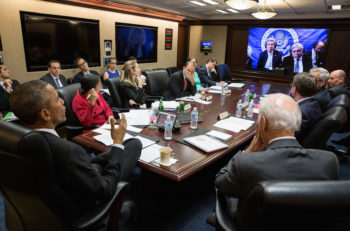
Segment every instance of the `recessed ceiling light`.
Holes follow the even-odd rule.
[[[220,4],[216,2],[211,0],[202,0],[202,1],[212,5],[215,5]]]
[[[332,10],[341,10],[341,5],[332,5]]]
[[[227,11],[229,11],[233,13],[239,13],[239,11],[232,9],[227,9]]]
[[[190,1],[190,3],[195,4],[201,6],[206,6],[206,4],[198,1]]]
[[[228,14],[226,13],[228,12],[218,9],[216,11],[224,14]]]

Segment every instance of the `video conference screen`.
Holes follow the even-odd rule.
[[[203,52],[212,52],[212,50],[213,42],[207,41],[201,41],[201,46],[200,51]]]
[[[284,69],[285,73],[296,73],[309,71],[309,69],[324,66],[325,52],[325,48],[327,43],[328,33],[328,29],[293,28],[250,28],[249,33],[247,52],[247,56],[245,66],[249,68],[261,70],[271,71],[275,69]]]
[[[126,24],[116,23],[116,52],[117,56],[118,64],[122,64],[128,61],[129,57],[132,56],[136,57],[139,63],[153,62],[157,62],[157,35],[158,29],[155,27],[150,27],[138,25]]]

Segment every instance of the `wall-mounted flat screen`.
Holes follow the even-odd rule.
[[[249,33],[246,62],[245,65],[248,68],[263,70],[267,70],[284,69],[285,73],[289,74],[309,71],[309,69],[317,67],[323,67],[325,64],[325,48],[327,44],[328,33],[328,29],[293,28],[250,28]]]
[[[116,53],[118,64],[122,64],[129,60],[131,56],[135,57],[139,63],[144,63],[157,62],[157,48],[158,28],[156,27],[128,24],[116,23]]]
[[[201,41],[200,51],[203,52],[212,52],[213,42],[209,41]]]
[[[101,66],[100,53],[99,22],[95,20],[89,20],[77,18],[65,17],[53,15],[39,14],[27,12],[20,12],[25,53],[27,69],[29,71],[34,71],[47,70],[48,62],[53,59],[61,61],[61,68],[74,68],[74,60],[78,57],[82,57],[87,60],[90,66]]]

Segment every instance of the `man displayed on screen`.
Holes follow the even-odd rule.
[[[311,68],[312,66],[311,61],[308,57],[304,55],[304,46],[300,43],[295,43],[291,46],[290,51],[290,56],[285,57],[283,61],[283,66],[285,70],[285,74],[299,73],[304,72],[308,72]]]
[[[277,44],[274,38],[268,38],[265,44],[266,50],[261,53],[259,58],[258,65],[258,69],[267,70],[272,70],[278,67],[282,66],[282,56],[280,52],[276,50],[276,46]]]
[[[312,67],[315,68],[320,67],[324,67],[324,51],[325,43],[322,41],[317,41],[313,46],[312,50],[309,52],[305,53],[305,57],[306,55],[312,62]]]

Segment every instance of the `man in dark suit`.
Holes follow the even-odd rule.
[[[215,85],[221,86],[225,84],[226,83],[222,81],[220,82],[215,82],[218,81],[218,74],[215,68],[215,67],[217,63],[216,59],[212,57],[213,58],[208,59],[206,64],[199,70],[198,75],[200,79],[201,83],[204,87],[217,86]]]
[[[51,60],[49,63],[48,70],[49,72],[40,79],[50,84],[56,89],[63,87],[68,85],[65,76],[61,75],[60,73],[61,71],[60,62],[56,60]]]
[[[283,61],[283,65],[285,73],[286,74],[299,73],[304,72],[308,72],[312,67],[311,61],[308,57],[304,55],[304,48],[302,44],[300,43],[295,43],[291,46],[290,51],[290,55],[284,58]]]
[[[244,207],[244,202],[249,193],[258,182],[266,180],[334,180],[339,178],[339,169],[337,157],[333,153],[321,150],[305,149],[297,142],[294,136],[294,131],[299,128],[301,121],[301,113],[298,106],[291,97],[283,94],[272,94],[263,98],[260,102],[256,133],[249,147],[244,151],[240,151],[234,155],[227,165],[216,174],[215,184],[220,194],[226,195],[228,210],[231,216],[235,217],[238,228],[243,225],[239,219],[239,215]]]
[[[123,143],[123,139],[126,131],[126,122],[124,114],[118,128],[114,128],[115,120],[111,120],[111,136],[114,143],[110,149],[106,152],[98,155],[97,157],[91,158],[82,147],[72,142],[61,139],[55,131],[55,127],[66,120],[64,103],[55,90],[50,84],[40,80],[30,81],[18,86],[14,91],[10,99],[10,107],[18,118],[28,127],[36,130],[42,134],[47,140],[51,148],[55,167],[55,175],[59,186],[68,196],[67,201],[60,201],[60,205],[57,210],[66,215],[65,219],[69,222],[83,214],[87,209],[95,207],[98,202],[109,199],[115,191],[118,181],[128,179],[129,174],[136,164],[142,148],[140,141],[136,139],[130,139]]]
[[[314,68],[310,70],[310,74],[316,79],[317,83],[317,89],[318,89],[315,95],[314,96],[319,103],[320,106],[322,110],[322,112],[325,112],[327,109],[328,105],[331,100],[331,98],[328,89],[326,89],[327,82],[329,78],[329,72],[325,69],[320,67],[318,68]]]
[[[176,98],[193,95],[197,94],[196,93],[196,86],[194,78],[195,66],[192,62],[188,61],[187,61],[183,69],[176,72],[171,75],[167,88],[164,93],[163,96],[165,100],[172,100]]]
[[[73,83],[80,83],[81,78],[86,74],[93,74],[99,76],[100,76],[97,71],[91,70],[90,72],[88,64],[86,60],[80,57],[76,59],[75,62],[76,65],[81,71],[75,75],[73,79]]]
[[[276,50],[276,44],[277,46],[275,39],[271,37],[266,40],[265,46],[266,50],[260,54],[260,56],[258,62],[258,66],[257,64],[258,69],[267,70],[272,70],[276,68],[282,66],[282,56],[280,52]]]
[[[333,98],[341,94],[350,94],[350,93],[347,88],[347,86],[345,82],[346,75],[345,71],[341,70],[336,70],[332,72],[331,72],[329,77],[328,84],[328,90],[330,94],[331,98]]]
[[[9,104],[9,100],[10,96],[15,88],[20,84],[17,80],[11,80],[10,77],[10,70],[2,63],[0,63],[0,109],[0,113],[4,116],[9,112],[10,112]]]
[[[299,130],[295,132],[295,136],[300,143],[306,136],[314,126],[321,118],[323,114],[321,108],[317,99],[313,97],[317,90],[316,79],[308,73],[304,72],[295,75],[292,84],[291,94],[296,101],[300,108],[302,115],[302,122]]]
[[[306,55],[310,61],[311,59],[312,63],[312,67],[315,68],[320,67],[324,67],[324,51],[325,43],[322,41],[317,41],[313,46],[312,50],[309,52],[305,53],[305,57]]]

